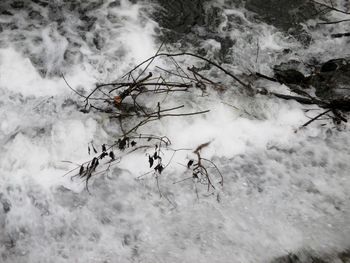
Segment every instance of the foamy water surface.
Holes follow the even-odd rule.
[[[88,93],[97,83],[113,81],[137,64],[156,53],[160,45],[161,29],[151,13],[158,5],[147,1],[86,1],[78,2],[52,1],[46,5],[41,1],[25,1],[24,8],[15,10],[5,1],[2,8],[12,13],[0,15],[0,160],[0,262],[268,262],[276,257],[303,249],[319,254],[340,252],[350,247],[350,202],[349,198],[350,140],[348,123],[336,128],[331,120],[316,121],[305,129],[297,130],[301,125],[320,112],[315,106],[308,106],[263,95],[248,96],[239,85],[215,69],[202,70],[207,75],[229,87],[224,93],[208,89],[204,97],[199,91],[192,94],[179,94],[164,100],[164,106],[186,105],[183,113],[210,109],[208,114],[174,118],[165,118],[141,128],[138,132],[170,137],[173,149],[189,148],[194,149],[202,143],[211,142],[201,154],[216,163],[224,177],[224,184],[221,188],[215,175],[216,189],[208,192],[207,187],[190,180],[172,183],[192,176],[184,166],[194,156],[192,151],[177,151],[168,168],[159,176],[159,189],[155,177],[152,173],[135,180],[149,170],[146,152],[139,151],[123,157],[109,172],[96,175],[90,181],[90,195],[85,189],[85,183],[63,175],[78,164],[92,159],[86,148],[92,140],[97,147],[104,143],[111,143],[122,134],[117,122],[102,113],[84,113],[80,111],[83,100],[68,88],[61,76],[62,73],[73,88]],[[293,59],[307,63],[313,59],[321,62],[333,58],[350,56],[349,39],[329,39],[326,34],[347,30],[348,23],[319,27],[313,19],[303,25],[315,40],[307,47],[270,25],[254,21],[246,10],[217,0],[214,5],[221,9],[221,18],[217,32],[235,41],[225,58],[231,60],[221,65],[236,74],[258,71],[271,76],[273,65]],[[200,44],[210,58],[215,59],[222,47],[216,39],[202,39]],[[285,86],[260,80],[252,85],[289,94]],[[182,56],[176,60],[183,65],[203,66],[203,62]],[[168,60],[160,58],[148,69],[156,71],[155,65],[171,68],[175,66]],[[167,44],[168,50],[176,52],[183,45],[179,43]],[[157,101],[150,95],[143,100],[151,107]],[[187,51],[197,52],[198,46],[188,42]],[[164,150],[164,160],[169,160],[174,152]],[[196,28],[198,35],[205,34],[205,28]],[[329,14],[337,19],[342,18],[339,14]],[[316,109],[305,113],[305,108]]]

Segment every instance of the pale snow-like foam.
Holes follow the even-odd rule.
[[[69,105],[69,98],[77,99],[59,77],[45,78],[39,74],[26,55],[21,54],[15,46],[0,50],[0,144],[0,202],[6,199],[11,203],[11,210],[6,214],[0,209],[0,254],[2,262],[255,262],[265,262],[272,258],[304,247],[322,251],[340,250],[349,246],[349,202],[348,198],[349,144],[348,125],[341,131],[328,129],[332,124],[322,128],[316,123],[307,129],[294,132],[298,127],[308,120],[302,111],[303,107],[295,102],[257,96],[253,100],[234,92],[236,85],[232,84],[232,90],[220,95],[209,90],[209,97],[197,98],[195,102],[179,96],[168,104],[183,104],[196,110],[210,108],[210,113],[202,116],[164,119],[158,124],[145,127],[140,131],[170,136],[174,148],[194,148],[208,140],[212,143],[202,153],[204,157],[212,158],[224,174],[225,185],[207,198],[206,187],[198,184],[199,201],[192,180],[176,184],[172,183],[192,175],[182,166],[193,156],[191,152],[178,152],[170,165],[159,178],[160,189],[177,208],[159,196],[154,176],[148,175],[138,182],[133,178],[148,171],[146,154],[139,153],[124,159],[117,168],[106,175],[97,175],[90,186],[91,196],[83,189],[85,185],[62,174],[76,165],[60,162],[66,160],[79,163],[89,159],[87,143],[94,139],[96,147],[107,141],[113,131],[102,128],[111,124],[102,117],[80,113],[74,104]],[[65,70],[66,77],[72,87],[90,90],[95,82],[94,75],[103,80],[116,78],[115,73],[122,71],[155,52],[152,23],[139,18],[140,5],[133,5],[128,1],[122,1],[121,6],[111,9],[117,19],[122,18],[119,27],[114,29],[107,20],[105,29],[110,29],[109,41],[99,53],[80,40],[83,59]],[[281,48],[298,46],[271,28],[262,25],[260,40],[262,49],[259,59],[263,69],[268,71],[271,63],[281,59],[274,53]],[[61,53],[70,48],[63,36],[52,27],[52,36],[62,40],[57,42],[50,37],[41,46],[49,72],[65,66]],[[254,40],[249,46],[244,43],[247,32],[238,42],[234,55],[241,53],[238,61],[242,61],[256,52]],[[320,51],[335,42],[319,41],[312,46]],[[99,20],[105,21],[106,5],[97,11]],[[220,102],[221,97],[228,104],[236,106],[240,111]],[[56,47],[58,52],[53,54],[47,51]],[[334,47],[332,55],[342,55]],[[208,45],[216,48],[217,43],[208,41]],[[165,159],[169,159],[172,153],[166,153]],[[286,89],[282,85],[273,89]],[[257,117],[248,116],[244,110]],[[239,72],[238,64],[233,67]]]
[[[26,96],[50,96],[62,94],[68,94],[69,90],[64,81],[61,77],[57,77],[53,81],[46,78],[42,78],[28,58],[22,56],[12,48],[7,48],[5,49],[0,49],[0,62],[1,60],[0,69],[1,72],[0,77],[0,85],[3,89]],[[70,84],[88,89],[91,89],[94,79],[86,72],[77,67],[71,69],[70,75],[68,75]]]

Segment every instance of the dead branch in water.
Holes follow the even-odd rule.
[[[137,133],[139,129],[152,122],[158,121],[164,118],[189,117],[208,113],[211,110],[184,111],[185,105],[169,107],[163,106],[164,100],[169,96],[182,92],[195,92],[198,88],[204,94],[207,84],[216,87],[217,83],[202,75],[193,68],[187,67],[188,74],[172,57],[189,55],[203,60],[225,72],[243,86],[247,85],[217,64],[205,58],[190,53],[174,54],[166,54],[157,52],[157,54],[138,65],[126,74],[128,81],[119,81],[97,84],[92,91],[85,95],[73,89],[62,75],[68,87],[82,99],[84,104],[83,112],[88,113],[93,110],[107,115],[110,120],[118,119],[121,132],[112,136],[120,138],[113,143],[101,145],[101,151],[97,150],[93,143],[88,144],[88,153],[95,155],[90,160],[81,164],[66,174],[72,174],[71,179],[78,178],[85,181],[86,190],[90,193],[89,182],[93,176],[109,171],[110,167],[121,161],[123,157],[136,151],[153,149],[156,140],[156,147],[153,153],[147,155],[147,161],[156,179],[158,191],[161,197],[164,196],[171,203],[161,190],[159,180],[160,176],[170,164],[176,152],[185,149],[174,150],[170,148],[171,142],[166,136],[158,136],[151,134],[146,135]],[[193,176],[197,176],[202,184],[207,184],[209,188],[216,189],[207,169],[214,168],[220,175],[220,185],[223,185],[223,177],[215,163],[201,156],[200,150],[209,144],[203,144],[201,148],[196,148],[194,152],[197,156],[197,161],[193,166]],[[143,75],[158,56],[169,57],[177,70],[175,74],[169,70],[158,68],[164,73],[180,79],[173,81],[168,81],[165,75],[150,72],[146,75]],[[163,151],[173,151],[172,156],[165,165],[163,159]],[[133,72],[146,63],[146,67],[134,79]],[[145,100],[154,104],[150,107],[146,105]],[[166,96],[161,100],[157,99],[157,96]],[[209,166],[203,165],[205,161]]]
[[[158,189],[160,196],[164,196],[160,188],[159,178],[171,162],[177,150],[170,149],[171,141],[166,136],[148,135],[139,134],[141,128],[150,123],[160,121],[165,118],[196,116],[208,113],[210,109],[199,109],[195,111],[186,111],[185,105],[169,106],[165,102],[169,97],[174,99],[177,94],[202,94],[197,97],[208,95],[207,89],[211,88],[217,92],[222,85],[224,90],[229,88],[211,79],[193,66],[182,67],[174,58],[184,56],[191,57],[201,60],[218,69],[225,75],[229,76],[243,88],[251,90],[252,86],[242,79],[215,62],[204,57],[191,53],[186,52],[173,54],[169,53],[161,53],[159,49],[156,54],[137,65],[117,81],[97,84],[93,90],[86,96],[72,88],[62,74],[62,77],[70,89],[83,99],[84,107],[83,112],[87,113],[91,111],[106,115],[110,121],[118,121],[120,130],[111,136],[118,139],[108,145],[107,143],[101,146],[102,151],[98,152],[91,143],[90,146],[95,154],[93,158],[68,173],[77,172],[71,178],[79,177],[85,181],[87,191],[89,191],[88,185],[89,181],[93,176],[104,172],[110,168],[112,164],[116,164],[126,155],[142,150],[149,151],[154,149],[154,141],[156,141],[156,147],[153,153],[147,153],[147,161],[151,171],[143,175],[151,174],[155,176]],[[332,115],[334,120],[342,122],[347,122],[342,113],[350,111],[350,100],[325,100],[311,95],[302,88],[285,83],[278,77],[270,77],[257,72],[254,77],[263,78],[270,81],[286,84],[295,95],[290,95],[274,92],[268,92],[264,89],[260,92],[254,91],[264,95],[272,95],[280,99],[289,100],[294,100],[302,104],[315,105],[325,110],[301,126],[305,127],[327,114]],[[212,161],[203,157],[201,152],[211,144],[207,142],[198,146],[192,153],[196,156],[187,163],[187,167],[192,173],[191,179],[207,186],[207,190],[215,190],[217,185],[210,169],[214,169],[216,176],[220,178],[219,185],[223,186],[224,178],[216,164]],[[157,70],[147,72],[157,57],[164,57],[171,61],[175,69],[164,69],[160,67],[155,67]],[[168,163],[164,163],[163,151],[174,152]],[[109,167],[106,169],[101,168],[102,164]],[[145,69],[140,69],[143,65],[147,65]],[[135,75],[136,71],[141,73]]]
[[[162,56],[169,57],[188,56],[194,57],[199,59],[205,61],[211,65],[219,69],[227,75],[234,79],[236,81],[244,87],[249,87],[249,84],[244,83],[242,80],[237,77],[227,70],[222,67],[218,64],[204,57],[200,56],[199,55],[187,52],[182,52],[184,53],[177,53],[173,54],[169,53],[159,53],[147,59],[136,66],[125,75],[124,76],[131,74],[134,71],[146,63],[154,60],[154,58]]]
[[[341,33],[331,34],[331,37],[334,38],[335,38],[350,37],[350,32],[346,32],[348,33]]]

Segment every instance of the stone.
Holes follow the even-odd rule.
[[[350,100],[350,85],[349,87],[350,79],[350,58],[341,58],[339,59],[333,59],[326,62],[321,65],[319,72],[311,76],[309,83],[316,89],[316,94],[319,98],[329,100]]]
[[[286,84],[291,84],[304,85],[306,80],[305,76],[300,72],[296,70],[292,69],[282,70],[276,70],[275,68],[275,78],[280,82]]]

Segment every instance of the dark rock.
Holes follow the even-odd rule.
[[[283,70],[279,70],[275,69],[275,78],[280,82],[286,84],[291,84],[304,85],[306,81],[306,79],[304,75],[300,72],[296,70],[292,69]]]
[[[316,95],[320,98],[325,99],[330,101],[335,100],[348,100],[350,97],[350,85],[349,87],[350,79],[350,58],[344,58],[340,59],[335,59],[328,61],[321,65],[320,70],[318,73],[311,76],[309,84],[316,88]]]
[[[318,66],[318,70],[311,71],[302,66],[302,63],[295,61],[290,61],[274,67],[275,78],[281,83],[285,84],[293,91],[305,95],[305,92],[299,88],[305,88],[314,87],[316,91],[315,94],[319,99],[328,103],[338,109],[346,111],[350,111],[350,58],[343,58],[337,59],[330,60]],[[300,72],[306,72],[307,76],[302,73]]]
[[[311,71],[307,71],[309,70],[304,66],[304,64],[296,60],[290,60],[290,61],[282,63],[281,64],[274,67],[274,70],[275,78],[280,82],[287,85],[290,84],[294,84],[302,86],[306,86],[308,80],[302,72],[305,72],[311,74]]]
[[[322,73],[335,71],[340,66],[336,63],[337,62],[332,60],[330,61],[329,61],[325,63],[321,66],[320,72]]]

